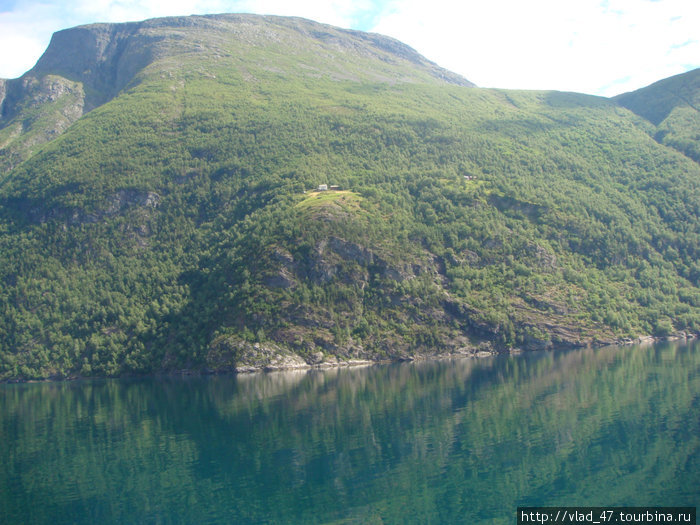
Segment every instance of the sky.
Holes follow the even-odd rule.
[[[16,78],[31,69],[46,48],[53,32],[78,25],[99,22],[124,22],[164,16],[231,12],[299,16],[342,27],[380,33],[401,40],[430,60],[465,77],[479,86],[513,89],[549,89],[610,96],[640,88],[667,77],[700,67],[700,0],[201,0],[0,0],[0,78]]]

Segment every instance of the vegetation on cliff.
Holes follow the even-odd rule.
[[[659,140],[654,125],[613,100],[570,93],[485,90],[433,65],[397,41],[296,19],[234,15],[155,20],[138,24],[89,26],[60,33],[36,68],[3,91],[0,168],[0,379],[139,373],[186,368],[224,370],[245,366],[252,350],[276,348],[311,363],[348,358],[400,358],[420,354],[496,348],[597,344],[642,335],[700,331],[700,168],[690,151]],[[77,38],[92,43],[79,65],[61,62],[61,47]],[[39,87],[51,74],[62,87],[42,106]],[[83,115],[61,128],[55,115],[75,115]],[[109,78],[119,79],[120,91],[108,90]],[[314,193],[321,183],[339,188]]]

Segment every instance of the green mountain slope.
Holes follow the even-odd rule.
[[[642,89],[615,97],[616,101],[651,122],[654,126],[653,133],[656,140],[663,144],[674,147],[700,164],[700,68],[692,71],[662,80]]]
[[[700,330],[700,165],[651,138],[646,124],[615,101],[571,93],[483,90],[425,60],[408,47],[385,37],[341,30],[300,19],[223,15],[147,21],[139,24],[88,26],[57,34],[45,56],[27,76],[36,85],[59,77],[83,115],[52,135],[42,123],[43,140],[30,139],[32,115],[63,114],[55,107],[61,96],[39,103],[35,91],[18,88],[3,100],[4,174],[0,195],[0,379],[136,373],[182,369],[226,370],[328,363],[353,359],[406,358],[435,353],[598,344],[644,335]],[[92,56],[71,58],[62,47],[87,34],[95,43]],[[322,184],[338,186],[329,191],[314,191]]]
[[[33,68],[19,79],[0,82],[0,174],[28,157],[38,145],[53,139],[86,112],[107,102],[124,90],[154,75],[176,77],[181,83],[184,68],[190,76],[213,75],[213,70],[226,71],[222,83],[233,81],[228,76],[246,79],[250,83],[282,82],[293,77],[312,83],[317,77],[359,82],[366,81],[386,83],[435,80],[469,86],[470,82],[428,61],[404,44],[384,36],[346,30],[293,18],[218,15],[147,20],[143,22],[119,24],[97,24],[60,31],[54,35],[48,49]]]

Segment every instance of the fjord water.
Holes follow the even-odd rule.
[[[528,354],[518,356],[434,361],[355,368],[234,376],[78,381],[74,382],[0,385],[0,523],[514,523],[518,505],[657,506],[698,506],[700,502],[700,344],[667,344]]]

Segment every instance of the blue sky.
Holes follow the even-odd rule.
[[[54,31],[86,23],[132,21],[161,16],[237,12],[299,16],[343,27],[376,32],[397,38],[440,65],[458,73],[480,86],[519,89],[553,89],[609,96],[639,88],[666,77],[700,67],[700,0],[319,0],[70,0],[0,0],[0,78],[15,78],[30,69],[45,49]]]

